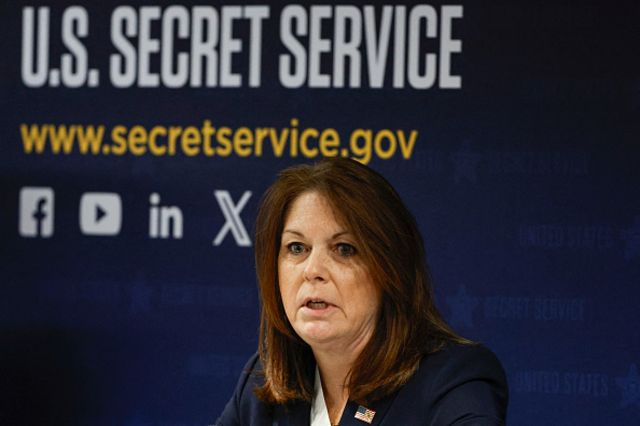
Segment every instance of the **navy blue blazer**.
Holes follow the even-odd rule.
[[[434,426],[496,426],[505,424],[508,396],[507,380],[501,364],[492,352],[480,345],[452,345],[438,352],[424,356],[415,375],[398,391],[366,407],[375,411],[372,425],[397,426],[429,425]],[[310,420],[310,403],[302,402],[287,405],[268,405],[258,399],[253,390],[263,382],[256,372],[262,370],[258,356],[254,355],[245,367],[233,395],[215,425],[220,426],[293,426],[308,425]],[[340,426],[366,426],[367,423],[355,418],[358,403],[348,401],[340,421]]]

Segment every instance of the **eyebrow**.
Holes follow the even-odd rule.
[[[304,234],[298,231],[291,229],[285,229],[282,234],[289,233],[302,237],[304,237]],[[350,232],[345,230],[346,231],[341,231],[333,235],[330,239],[335,239],[346,234],[350,234]]]

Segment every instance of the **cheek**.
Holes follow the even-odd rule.
[[[279,288],[280,294],[287,316],[291,316],[293,308],[295,307],[296,295],[295,277],[291,268],[281,264],[278,265]]]
[[[360,295],[360,299],[354,306],[354,310],[356,311],[358,316],[368,321],[371,317],[376,317],[378,312],[380,308],[380,303],[378,299],[372,294]]]
[[[381,302],[381,296],[379,291],[368,274],[363,271],[360,271],[354,278],[354,283],[358,283],[354,287],[354,293],[351,297],[352,300],[357,300],[358,302],[357,306],[361,314],[367,316],[376,315],[380,308]]]

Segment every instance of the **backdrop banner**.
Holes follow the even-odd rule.
[[[275,2],[24,1],[4,1],[0,13],[0,369],[0,424],[203,426],[214,422],[230,396],[243,364],[257,350],[259,309],[253,254],[254,221],[261,196],[282,167],[337,156],[355,158],[386,176],[415,215],[425,240],[439,309],[458,332],[493,349],[504,364],[510,385],[509,425],[638,425],[640,414],[640,147],[640,61],[637,2],[480,1],[316,4]]]

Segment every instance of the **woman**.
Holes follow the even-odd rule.
[[[504,425],[508,397],[506,379],[500,363],[490,351],[457,335],[448,327],[435,307],[423,244],[416,222],[390,184],[376,172],[352,159],[325,159],[318,164],[296,166],[284,170],[264,195],[257,217],[255,245],[256,265],[262,304],[259,352],[250,359],[243,372],[233,396],[216,424],[221,426],[244,425],[305,425],[318,426],[379,424],[384,425]]]

